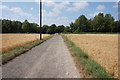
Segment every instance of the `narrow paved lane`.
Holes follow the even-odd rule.
[[[18,57],[17,57],[8,63],[2,66],[2,74],[3,78],[77,78],[75,77],[79,78],[80,76],[80,75],[77,70],[74,63],[72,58],[62,38],[60,35],[55,35],[55,36],[48,40],[36,47],[29,51],[24,54],[23,54]]]

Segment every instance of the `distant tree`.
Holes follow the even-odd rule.
[[[79,27],[73,32],[76,33],[77,33],[77,34],[81,32],[80,27]]]
[[[117,27],[119,33],[120,31],[120,21],[119,19]]]
[[[71,22],[70,25],[70,32],[73,33],[77,28],[73,22]]]
[[[55,31],[56,33],[60,33],[64,32],[65,27],[63,26],[65,25],[59,25],[58,28],[57,26]]]
[[[16,28],[17,26],[17,33],[22,33],[22,23],[20,21],[16,21],[17,25]]]
[[[120,24],[117,23],[120,21],[115,21],[114,24],[113,28],[113,32],[120,32],[120,26],[117,25],[120,25]]]
[[[53,24],[48,28],[47,33],[50,34],[54,34],[56,29],[56,25],[54,24]]]
[[[70,27],[68,26],[66,26],[64,30],[65,33],[70,33]]]
[[[81,31],[79,32],[87,32],[89,28],[88,22],[87,18],[83,15],[80,16],[80,18],[79,16],[77,20],[76,18],[74,25],[75,23],[75,29],[78,29]],[[80,28],[78,28],[78,27],[79,27]]]
[[[29,30],[30,33],[37,33],[37,28],[38,30],[37,26],[38,28],[38,24],[34,23],[30,23]]]
[[[16,21],[12,21],[11,24],[11,29],[12,27],[11,32],[16,33],[17,33],[17,22]]]
[[[4,33],[8,32],[6,25],[6,20],[2,20],[2,32]]]
[[[114,18],[110,15],[112,14],[106,14],[104,18],[104,32],[112,32],[114,27]]]
[[[48,34],[53,34],[52,29],[49,27],[48,26],[47,33]]]
[[[88,32],[93,32],[93,28],[92,23],[93,25],[93,19],[89,19],[88,22],[88,27],[89,25]]]
[[[99,13],[99,14],[95,16],[92,23],[93,29],[93,31],[98,32],[99,32],[103,31],[105,27],[104,26],[104,17],[103,13]]]
[[[42,30],[43,35],[44,34],[48,32],[47,31],[49,27],[48,25],[43,25]]]
[[[12,21],[8,20],[5,20],[5,18],[2,22],[2,32],[5,33],[13,33],[11,32],[15,29],[12,28]]]
[[[26,20],[25,20],[22,25],[22,29],[23,31],[28,33],[29,31],[30,33],[30,23]]]
[[[50,26],[52,33],[53,35],[55,32],[56,26],[57,25],[53,24]]]
[[[40,33],[40,27],[35,28],[37,29],[37,33]]]

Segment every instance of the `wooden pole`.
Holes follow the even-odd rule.
[[[40,0],[40,41],[42,38],[42,0]]]

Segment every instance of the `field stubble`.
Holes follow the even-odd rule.
[[[2,44],[2,47],[0,47],[0,52],[2,52],[13,49],[18,46],[21,46],[30,42],[35,41],[40,39],[40,35],[38,34],[0,34],[1,37],[0,38],[2,38],[2,42],[1,40],[0,44]],[[48,34],[42,34],[42,38],[44,38],[50,35]]]
[[[112,75],[116,78],[118,78],[118,35],[116,34],[65,34],[69,39],[75,43],[75,45],[79,46],[83,51],[87,53],[90,57],[96,61],[102,66],[103,66],[106,71],[107,72]]]

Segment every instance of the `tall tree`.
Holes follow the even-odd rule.
[[[22,25],[22,29],[23,31],[28,33],[29,31],[30,33],[30,23],[26,20],[25,20]]]
[[[60,33],[64,32],[65,27],[63,26],[65,25],[59,25],[58,28],[57,26],[55,31],[56,33]]]
[[[75,23],[76,29],[81,29],[80,30],[80,32],[84,32],[88,31],[89,27],[87,18],[83,15],[80,16],[80,18],[79,16],[77,20],[76,18],[74,25]],[[78,28],[78,27],[79,27],[80,28]]]
[[[15,33],[17,32],[17,22],[16,21],[12,21],[11,24],[12,32]]]
[[[2,32],[7,33],[13,33],[11,32],[15,29],[12,29],[12,21],[10,20],[5,20],[5,18],[2,22]]]
[[[112,32],[113,31],[114,23],[114,18],[110,15],[112,14],[106,14],[104,18],[104,27],[105,27],[104,31],[107,32]]]
[[[54,34],[56,29],[56,25],[54,24],[52,24],[52,25],[48,27],[47,32],[49,34]]]
[[[47,31],[49,27],[48,25],[43,25],[42,30],[43,35],[44,34],[48,32]]]
[[[70,27],[68,26],[66,26],[64,30],[65,33],[70,33]]]
[[[77,28],[73,22],[71,22],[70,25],[70,32],[73,33]]]
[[[34,23],[30,23],[29,29],[30,27],[29,32],[32,33],[37,33],[37,28],[38,30],[37,26],[38,28],[38,24]]]
[[[98,32],[100,32],[104,30],[104,17],[103,13],[100,13],[94,17],[92,25],[93,27],[93,31]]]
[[[16,28],[17,26],[17,33],[22,33],[22,23],[20,21],[16,21],[17,25]]]

